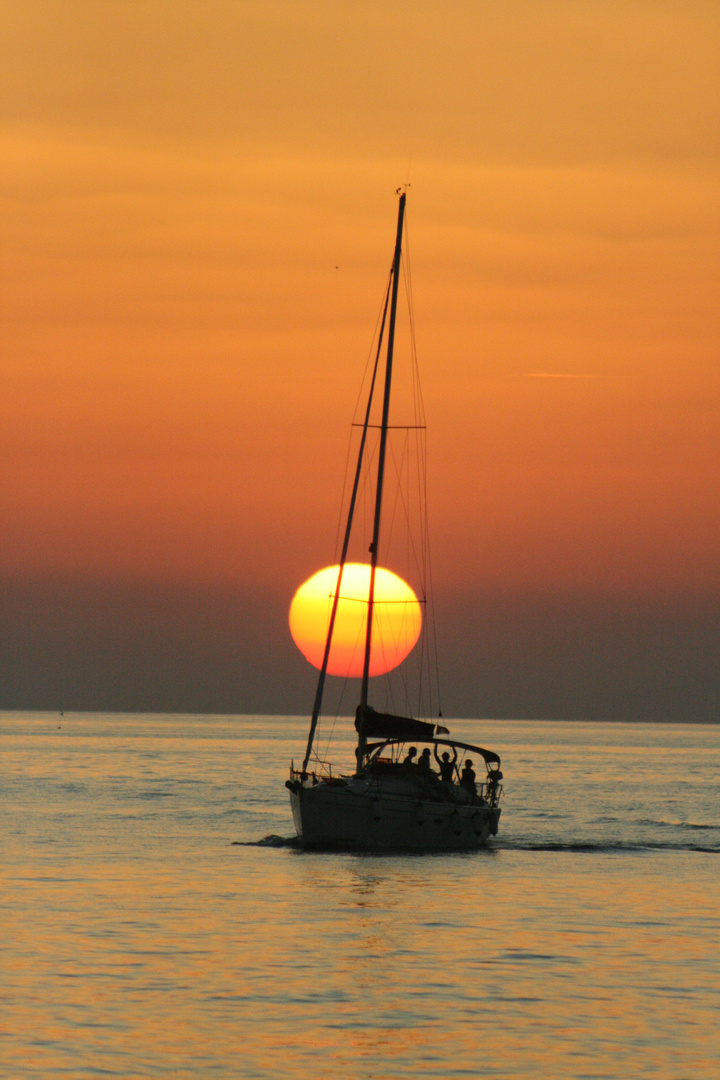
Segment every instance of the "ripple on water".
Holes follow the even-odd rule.
[[[720,1070],[717,1018],[720,923],[716,901],[719,818],[714,786],[720,764],[716,733],[690,727],[679,733],[581,726],[485,725],[488,744],[499,747],[508,780],[501,832],[493,848],[476,854],[421,856],[312,852],[298,850],[283,785],[287,763],[297,752],[299,724],[274,718],[272,743],[275,766],[258,750],[263,721],[232,718],[96,718],[73,719],[72,754],[63,739],[37,741],[30,723],[13,740],[13,782],[4,792],[4,814],[3,985],[9,1010],[3,1045],[3,1074],[16,1080],[100,1076],[144,1078],[359,1077],[368,1080],[468,1077],[582,1080],[717,1080]],[[682,808],[665,802],[673,738],[682,740],[686,781]],[[626,806],[617,761],[635,772]],[[588,784],[587,757],[591,752],[594,784]]]

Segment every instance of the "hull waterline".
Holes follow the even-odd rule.
[[[332,847],[373,851],[472,851],[485,847],[498,830],[501,808],[477,803],[432,799],[402,789],[397,785],[383,784],[374,779],[353,778],[345,782],[288,785],[294,822],[300,843],[308,847]]]

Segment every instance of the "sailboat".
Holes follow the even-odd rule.
[[[384,491],[388,468],[388,437],[391,430],[390,415],[394,352],[407,192],[400,190],[395,245],[378,338],[377,351],[362,422],[356,425],[361,437],[335,581],[328,603],[327,630],[304,756],[298,768],[293,761],[286,784],[299,843],[309,847],[332,847],[370,851],[469,851],[483,847],[498,830],[502,787],[499,755],[493,751],[451,738],[448,727],[433,720],[398,714],[370,703],[374,650],[379,649],[377,610],[383,601],[377,588],[382,570],[379,564]],[[376,466],[366,591],[362,597],[362,663],[359,699],[355,712],[356,745],[354,769],[339,771],[317,749],[317,734],[340,609],[352,568],[348,555],[361,479],[368,473],[368,437],[371,429],[377,440],[372,466]],[[381,423],[371,424],[373,398],[381,368],[381,354],[386,323],[387,329]],[[482,761],[485,773],[479,781],[473,766]]]

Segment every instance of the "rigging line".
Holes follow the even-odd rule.
[[[413,531],[410,527],[412,522],[410,499],[406,501],[403,483],[403,463],[407,462],[409,475],[409,458],[406,439],[400,465],[398,465],[394,447],[390,442],[390,457],[395,470],[397,484],[388,533],[387,545],[389,549],[396,517],[397,504],[400,503],[404,512],[404,519],[408,526],[407,533],[407,542],[412,554],[414,568],[424,585],[424,575],[421,562],[419,559]],[[422,507],[420,507],[420,514],[422,517]],[[410,482],[408,477],[408,488]]]
[[[343,573],[350,541],[356,500],[361,475],[367,428],[362,435],[345,533],[338,572],[336,591],[331,611],[323,659],[317,686],[303,767],[303,772],[307,771],[307,763],[309,759],[321,706],[334,628],[338,607]],[[389,289],[386,295],[373,373],[368,396],[365,420],[369,421],[380,356],[390,294]],[[393,300],[395,297],[395,288],[393,288]]]
[[[379,439],[376,436],[376,442],[366,449],[360,495],[362,506],[362,551],[366,553],[368,544],[367,533],[368,519],[372,519],[373,493],[373,478],[375,473]]]
[[[408,311],[410,319],[411,347],[411,375],[412,407],[415,423],[402,426],[407,431],[413,430],[420,431],[425,430],[426,426],[422,406],[422,402],[418,400],[419,374],[418,370],[417,355],[414,332],[414,322],[411,290],[408,277],[409,273],[409,258],[403,257],[402,267],[404,276],[406,298],[408,305]],[[418,434],[418,438],[423,437]]]
[[[344,694],[347,682],[347,677],[340,692],[338,703],[336,707],[325,745],[323,753],[324,758],[327,758],[337,722],[339,718],[340,708]],[[314,756],[320,761],[316,751]]]
[[[424,423],[389,423],[387,431],[414,431],[417,429],[424,430]],[[376,428],[382,432],[382,423],[368,423],[368,428]],[[366,424],[353,421],[352,428],[364,428]]]
[[[437,623],[435,613],[432,568],[427,488],[428,481],[427,458],[427,437],[418,433],[416,440],[417,467],[422,489],[421,506],[422,525],[421,525],[423,581],[425,593],[429,600],[428,610],[429,624],[427,629],[426,648],[423,663],[427,660],[427,676],[430,712],[432,713],[433,679],[438,700],[438,709],[441,710],[440,690],[439,655],[437,645]],[[417,358],[415,353],[415,376],[417,380],[418,398],[417,404],[424,417],[424,410]],[[435,670],[433,674],[433,661]]]
[[[434,593],[430,549],[430,535],[427,505],[427,446],[426,441],[418,451],[419,456],[423,458],[423,466],[420,472],[424,483],[424,515],[425,519],[423,533],[425,552],[423,563],[427,577],[427,586],[430,602],[428,612],[431,624],[428,635],[428,664],[435,662],[436,691],[438,698],[438,710],[441,711],[439,662],[437,642],[437,627],[435,615]],[[410,242],[409,230],[406,223],[405,234],[405,248],[406,256],[403,260],[403,270],[407,301],[410,318],[410,333],[415,409],[415,417],[425,425],[426,417],[419,372],[411,275]]]
[[[425,594],[427,590],[427,548],[426,539],[427,525],[425,520],[427,512],[426,467],[426,459],[423,453],[427,441],[425,436],[416,436],[413,444],[415,472],[417,477],[419,506],[418,505],[419,527],[419,544],[420,548],[419,563],[419,570]]]
[[[340,710],[351,676],[349,675],[343,675],[337,705],[325,746],[324,753],[326,757],[329,752],[332,739],[332,735],[334,735],[336,726],[340,717]],[[351,664],[355,657],[359,636],[358,634],[351,656]]]
[[[391,551],[397,518],[402,517],[406,526],[405,531],[406,544],[402,559],[404,572],[410,576],[419,576],[423,580],[419,569],[413,524],[411,497],[410,459],[407,453],[407,432],[399,462],[394,444],[390,443],[390,456],[396,481],[395,494],[384,546],[387,553]],[[398,507],[402,508],[402,516],[398,512]]]
[[[397,482],[395,486],[395,492],[389,519],[386,529],[386,538],[384,544],[387,554],[391,550],[395,524],[396,520],[398,503],[402,500],[402,473],[398,469],[393,442],[389,442],[390,460],[394,468],[395,478]],[[405,520],[409,530],[409,520],[406,513]]]
[[[326,757],[328,753],[337,721],[339,718],[340,710],[351,676],[346,674],[343,679],[338,702],[324,751]],[[348,667],[350,668],[358,650],[360,641],[360,635],[362,632],[362,626],[358,631]]]
[[[409,231],[406,225],[405,234],[405,257],[403,261],[403,274],[409,318],[409,322],[411,350],[411,359],[413,371],[413,387],[417,394],[416,407],[416,416],[422,418],[422,424],[425,424],[425,413],[418,367],[414,305],[411,275],[410,239]]]
[[[430,678],[426,678],[426,659],[428,647],[428,631],[426,626],[424,626],[420,649],[417,662],[418,670],[418,713],[423,709],[423,703],[425,699],[425,684],[427,680],[427,702],[429,711],[431,712],[432,700],[432,687]]]
[[[427,607],[428,576],[426,536],[427,531],[427,517],[426,483],[427,470],[421,465],[426,459],[423,455],[426,445],[426,436],[418,431],[412,441],[415,454],[409,454],[410,432],[407,428],[399,463],[394,441],[390,440],[391,459],[397,483],[395,499],[385,548],[391,547],[396,524],[398,505],[402,501],[406,522],[411,525],[411,514],[415,508],[406,501],[406,487],[410,482],[409,475],[411,458],[415,459],[415,481],[419,498],[418,515],[420,550],[419,556],[415,531],[410,528],[406,532],[408,544],[416,570],[422,583],[423,595],[419,602]],[[419,646],[414,651],[414,659],[411,663],[417,671],[417,700],[410,706],[410,668],[403,664],[396,678],[403,691],[404,700],[411,712],[428,716],[433,715],[432,652],[432,637],[424,619]],[[387,680],[386,693],[395,705],[395,682]]]
[[[353,412],[353,419],[357,414],[360,403],[363,398],[363,392],[368,371],[373,353],[373,344],[378,334],[378,326],[379,328],[380,338],[376,352],[376,359],[375,364],[377,364],[377,354],[379,351],[386,315],[392,281],[392,267],[391,269],[384,293],[383,300],[381,303],[366,360],[360,385]]]
[[[394,681],[392,677],[393,672],[385,671],[383,681],[383,688],[384,708],[385,712],[394,713],[399,713],[401,709],[397,706],[394,691]]]
[[[431,667],[434,660],[435,688],[438,700],[438,711],[442,712],[439,654],[437,642],[437,630],[436,609],[434,595],[434,583],[432,565],[431,544],[427,492],[427,443],[424,439],[422,450],[424,458],[423,467],[424,492],[423,496],[424,516],[424,540],[426,552],[425,567],[427,578],[427,594],[429,601],[428,611],[430,624],[428,631],[428,663]]]
[[[392,295],[385,370],[385,381],[383,397],[382,422],[383,428],[381,432],[378,462],[373,533],[370,551],[371,555],[371,563],[365,650],[361,688],[361,708],[366,708],[368,703],[368,687],[372,640],[372,624],[375,576],[378,558],[378,550],[380,531],[385,452],[387,439],[387,425],[389,421],[389,413],[397,303],[406,194],[402,194],[399,199],[397,228],[393,261],[393,274]],[[365,737],[361,726],[359,734],[357,755],[358,761],[358,772],[361,773],[365,743]]]
[[[425,524],[427,555],[428,596],[429,602],[427,612],[429,616],[428,639],[428,663],[431,667],[434,661],[435,688],[438,701],[438,712],[442,713],[441,688],[438,645],[437,640],[437,630],[436,609],[434,595],[434,582],[432,568],[432,562],[430,546],[430,533],[426,501],[425,506]]]
[[[419,373],[416,327],[412,281],[412,261],[410,255],[410,242],[408,236],[406,244],[406,258],[403,265],[404,281],[409,320],[410,351],[413,376],[413,387],[415,394],[416,416],[421,417],[424,423],[425,418]]]
[[[402,697],[403,705],[408,705],[410,700],[408,692],[408,670],[402,663],[397,669],[397,680],[403,693]],[[390,697],[392,703],[393,711],[400,711],[395,704],[395,696],[393,679],[388,678],[387,685]]]
[[[387,711],[409,713],[413,715],[428,715],[423,706],[425,692],[424,659],[427,650],[425,628],[421,625],[420,648],[413,650],[414,655],[390,671],[386,672],[383,680],[384,696]],[[406,613],[401,625],[393,635],[391,643],[396,651],[391,655],[396,655],[398,644],[403,638],[408,626],[408,614],[412,604],[404,601]],[[417,677],[419,681],[417,701],[411,702],[411,684]],[[378,645],[386,662],[388,653],[383,635],[379,635]],[[400,697],[401,703],[397,705]]]
[[[425,527],[422,518],[422,510],[427,508],[427,492],[426,488],[427,476],[427,464],[426,455],[427,439],[426,430],[424,427],[421,432],[417,430],[414,441],[415,461],[415,468],[418,479],[418,484],[420,504],[421,522],[420,528],[421,564],[425,567],[426,560]]]
[[[398,485],[395,490],[395,495],[392,506],[389,510],[389,519],[386,524],[384,542],[383,546],[387,555],[389,554],[392,544],[392,539],[396,515],[398,496]],[[395,466],[395,457],[393,444],[389,440],[388,445],[390,452],[390,460]],[[388,512],[386,510],[386,519]],[[397,477],[397,468],[396,471],[396,479]]]
[[[394,605],[406,605],[409,601],[406,599],[395,600],[383,599],[375,599],[375,606],[382,608]],[[368,600],[359,597],[345,596],[341,596],[340,599],[346,602],[367,605]],[[417,601],[420,605],[426,601],[419,599]],[[329,598],[332,598],[334,594],[330,594]]]
[[[372,344],[378,337],[378,342],[371,386],[374,386],[388,305],[392,278],[392,273],[388,278],[383,301],[376,322],[367,356],[359,389],[352,415],[356,417],[363,392],[372,355]],[[340,504],[337,523],[334,553],[335,562],[339,561],[337,554],[340,547],[340,538],[344,517],[343,512],[344,502],[349,476],[349,465],[351,454],[353,437],[352,428],[357,427],[363,427],[364,425],[353,420],[348,441]],[[369,398],[372,399],[372,391]]]
[[[343,480],[336,532],[334,551],[334,560],[336,564],[338,560],[338,552],[340,548],[340,539],[344,517],[343,510],[349,475],[349,466],[352,448],[352,430],[351,430],[347,445],[346,457],[343,476]]]
[[[410,242],[409,231],[406,227],[405,234],[405,248],[406,256],[403,260],[403,270],[405,289],[410,322],[410,334],[412,377],[413,401],[414,414],[418,428],[426,429],[426,417],[419,370],[411,272]],[[426,481],[427,476],[426,465],[426,444],[421,445],[418,437],[418,475]],[[423,551],[421,561],[422,567],[426,566],[425,552]],[[425,549],[424,536],[424,530],[421,530],[422,549]],[[423,465],[419,462],[423,458]]]
[[[423,637],[422,654],[419,664],[421,671],[421,679],[427,684],[428,706],[432,713],[432,680],[430,663],[431,641],[429,619],[431,624],[433,617],[432,606],[429,602],[426,609],[426,623],[424,628],[425,632]],[[426,600],[428,600],[428,583],[429,561],[427,547],[427,523],[426,519],[428,507],[424,506],[424,518],[421,510],[421,529],[423,541],[423,587]]]
[[[347,678],[340,692],[338,703],[336,707],[323,753],[323,757],[327,759],[335,728],[340,714],[340,710],[347,682]],[[319,761],[321,760],[317,752],[315,750],[312,755]]]
[[[325,747],[324,754],[326,757],[329,751],[330,745],[337,721],[339,717],[340,708],[351,676],[347,673],[343,678],[339,699],[335,714]],[[358,630],[348,666],[350,668],[360,647],[360,639],[364,628],[361,621]],[[368,603],[361,600],[360,603]]]
[[[415,380],[416,382],[414,336],[414,321],[413,304],[410,280],[410,255],[406,237],[406,243],[401,266],[403,283],[403,288],[407,317],[407,326],[406,331],[409,336],[409,341],[406,347],[408,352],[408,367],[410,383],[412,410],[416,425],[421,423],[417,407]]]

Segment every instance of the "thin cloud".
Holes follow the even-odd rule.
[[[601,376],[596,374],[576,373],[552,372],[531,372],[526,374],[526,377],[531,378],[566,379],[571,379],[592,380],[601,378]]]

